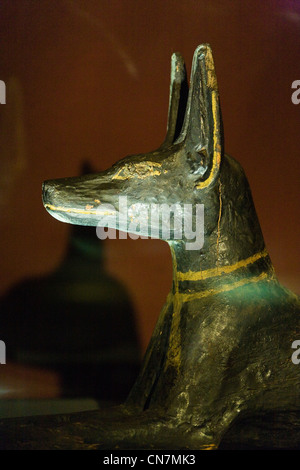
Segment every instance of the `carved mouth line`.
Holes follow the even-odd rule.
[[[111,212],[106,210],[101,211],[100,209],[92,210],[72,208],[68,208],[61,206],[55,206],[47,203],[43,206],[46,208],[52,211],[61,212],[72,213],[90,215],[115,215],[115,212]]]

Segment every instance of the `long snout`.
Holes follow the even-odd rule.
[[[60,221],[73,224],[89,226],[97,226],[105,211],[107,215],[107,205],[110,201],[109,194],[112,190],[106,186],[105,176],[99,184],[99,175],[96,179],[95,175],[86,175],[83,177],[63,178],[45,181],[42,186],[42,199],[44,207],[52,216]],[[103,190],[107,195],[106,200],[104,205],[102,200]],[[112,214],[115,210],[110,203]]]

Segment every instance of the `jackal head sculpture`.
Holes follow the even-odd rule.
[[[159,219],[158,226],[153,213],[150,221],[141,220],[145,206],[160,207],[164,204],[176,209],[188,204],[194,207],[198,204],[204,205],[204,246],[200,246],[201,269],[226,265],[263,250],[264,246],[247,182],[240,165],[224,153],[222,127],[218,89],[211,49],[208,45],[200,45],[195,52],[192,66],[190,90],[188,94],[185,69],[182,57],[178,54],[173,55],[171,65],[171,77],[169,111],[167,134],[164,142],[156,151],[126,157],[107,170],[100,173],[83,177],[69,178],[48,181],[44,184],[43,195],[44,206],[50,214],[60,221],[83,225],[99,225],[105,216],[105,226],[130,231],[129,224],[123,222],[120,228],[120,220],[113,216],[120,211],[120,196],[127,198],[127,206],[131,209],[127,215],[127,222],[135,218],[143,223],[137,223],[135,233],[148,236],[150,223],[152,235],[155,228],[158,238],[164,238],[163,219]],[[184,243],[173,243],[175,227],[173,222],[170,227],[168,241],[177,248]],[[195,256],[190,256],[185,269],[190,269]],[[187,242],[186,231],[182,230],[181,242]],[[196,226],[195,216],[196,210],[192,211],[193,221],[192,226]]]
[[[184,431],[185,441],[201,447],[218,445],[225,431],[238,415],[252,410],[299,409],[299,373],[290,360],[292,341],[299,332],[299,320],[295,316],[300,304],[295,296],[278,284],[263,239],[247,180],[241,167],[235,160],[224,153],[223,138],[218,88],[210,45],[204,44],[196,49],[193,59],[189,91],[183,60],[179,54],[172,55],[170,95],[167,134],[164,143],[153,152],[126,157],[107,170],[95,175],[46,181],[43,188],[43,203],[48,212],[59,220],[75,224],[98,226],[104,215],[108,215],[108,227],[129,230],[126,224],[121,226],[115,215],[119,210],[119,195],[126,196],[131,211],[127,216],[142,218],[141,205],[204,205],[204,239],[200,249],[186,250],[187,235],[183,230],[181,239],[174,238],[175,224],[171,226],[166,236],[161,222],[156,235],[169,242],[173,259],[173,286],[157,324],[144,359],[144,365],[125,405],[141,412],[152,410],[163,418]],[[144,433],[159,435],[160,426],[152,427],[144,421]],[[139,223],[134,232],[147,235]],[[193,224],[198,228],[193,211]]]

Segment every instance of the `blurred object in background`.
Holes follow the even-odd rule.
[[[6,92],[7,94],[5,106],[1,106],[0,123],[1,134],[0,137],[0,201],[1,217],[5,212],[5,205],[9,203],[11,193],[19,178],[23,172],[26,166],[25,137],[25,130],[23,112],[23,95],[20,81],[15,77],[10,77],[6,84]]]
[[[137,375],[140,362],[140,354],[133,309],[126,290],[118,281],[108,275],[103,268],[103,251],[104,243],[97,238],[95,227],[72,226],[70,239],[64,260],[57,270],[44,277],[25,280],[13,287],[1,301],[0,322],[1,337],[6,342],[7,361],[24,365],[35,366],[58,373],[61,384],[61,395],[65,397],[93,397],[100,400],[121,401],[125,399]]]
[[[48,398],[59,397],[61,393],[61,385],[59,377],[56,372],[46,370],[36,367],[25,366],[21,364],[10,363],[5,365],[5,367],[0,367],[0,397],[5,402],[8,397],[10,402],[27,397],[34,399],[44,399]],[[4,416],[1,412],[0,416]]]
[[[99,403],[94,398],[59,398],[62,391],[59,374],[55,372],[39,368],[26,365],[10,363],[0,368],[0,418],[23,416],[27,416],[51,414],[57,414],[65,412],[71,412],[93,410],[99,408]]]

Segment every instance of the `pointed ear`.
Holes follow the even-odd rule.
[[[220,109],[218,88],[214,65],[211,48],[208,44],[199,45],[194,54],[192,66],[190,89],[182,137],[185,141],[186,150],[191,167],[192,172],[199,176],[196,187],[200,189],[206,187],[212,183],[218,175],[223,149],[223,134]]]
[[[167,133],[164,142],[160,148],[169,146],[176,140],[179,135],[182,128],[188,95],[188,86],[184,61],[182,57],[179,53],[174,53],[171,58],[171,72],[170,83],[169,106],[168,114]]]

